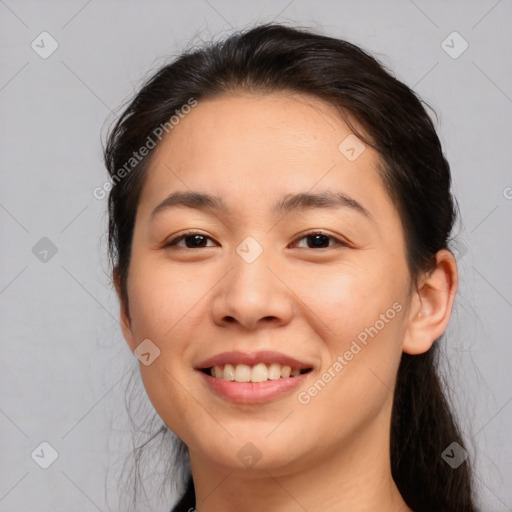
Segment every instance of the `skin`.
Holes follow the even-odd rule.
[[[146,391],[159,416],[188,445],[199,511],[340,511],[409,511],[391,477],[389,450],[390,422],[394,386],[401,353],[423,354],[447,328],[457,287],[457,265],[451,252],[439,251],[435,269],[412,283],[407,263],[402,222],[377,173],[378,154],[368,146],[355,161],[349,161],[337,148],[351,131],[333,107],[314,97],[295,94],[265,94],[236,94],[199,102],[154,151],[137,211],[128,281],[129,306],[121,304],[122,331],[132,351],[147,338],[160,349],[160,355],[149,365],[139,365]],[[265,404],[236,404],[214,394],[194,367],[210,356],[230,350],[246,351],[275,350],[315,365],[300,389]],[[341,191],[361,203],[371,214],[371,220],[351,207],[307,209],[277,216],[272,213],[272,205],[288,193]],[[298,402],[297,393],[308,390],[366,328],[373,325],[396,302],[403,307],[307,405]],[[152,210],[172,192],[190,190],[220,195],[232,213],[174,207],[151,217]],[[264,250],[250,265],[235,250],[247,236],[253,236]],[[189,229],[207,236],[200,248],[185,243],[165,248],[164,243]],[[246,467],[236,454],[250,441],[262,456],[252,467]],[[303,236],[320,230],[332,238],[323,239],[327,248],[317,248]]]

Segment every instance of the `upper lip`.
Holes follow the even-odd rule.
[[[279,352],[271,351],[260,351],[252,353],[248,353],[239,351],[231,351],[217,354],[203,361],[197,365],[196,369],[203,369],[210,368],[214,366],[222,366],[226,364],[230,364],[234,365],[241,364],[245,364],[251,366],[261,363],[269,364],[276,363],[283,365],[288,365],[294,369],[304,369],[313,368],[313,365],[306,362],[303,362]]]

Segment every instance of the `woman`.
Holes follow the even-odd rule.
[[[474,511],[470,466],[461,436],[436,373],[438,343],[448,325],[457,288],[457,264],[447,245],[455,217],[449,168],[430,118],[415,93],[388,73],[373,57],[348,42],[280,25],[262,25],[186,53],[149,79],[112,129],[104,155],[111,180],[109,237],[115,286],[120,300],[123,335],[140,361],[140,371],[148,397],[163,422],[186,445],[192,474],[184,495],[172,510],[317,511]]]

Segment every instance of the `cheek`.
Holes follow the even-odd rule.
[[[170,265],[164,261],[160,261],[149,258],[142,259],[134,258],[132,265],[129,283],[130,311],[132,322],[132,329],[138,338],[147,338],[154,339],[157,344],[162,344],[168,339],[178,340],[182,338],[184,327],[194,320],[200,309],[198,306],[211,284],[199,275],[186,271],[179,267]]]
[[[194,332],[205,313],[201,309],[201,299],[212,285],[204,282],[197,274],[191,280],[190,273],[171,265],[136,255],[132,259],[128,291],[129,291],[132,331],[138,343],[149,338],[161,352],[148,366],[140,363],[140,374],[149,399],[162,420],[184,441],[193,443],[189,426],[209,422],[209,416],[200,408],[191,406],[191,397],[199,396],[199,390],[194,389],[194,382],[190,382],[191,367],[189,363],[190,340],[195,338]]]
[[[357,335],[378,322],[378,327],[381,327],[380,316],[390,310],[385,320],[396,317],[396,312],[393,308],[394,303],[403,301],[405,288],[402,277],[403,272],[396,268],[392,273],[377,262],[366,267],[346,266],[333,269],[322,269],[316,272],[303,272],[303,277],[296,277],[293,283],[293,289],[305,304],[304,315],[311,319],[317,318],[315,324],[325,336],[323,340],[329,340],[330,349],[340,350],[345,347],[347,340],[354,339]]]
[[[324,442],[328,444],[342,438],[349,438],[364,426],[370,424],[391,406],[396,375],[400,361],[403,318],[403,310],[398,314],[391,304],[388,309],[375,308],[380,314],[373,315],[365,311],[364,315],[338,322],[339,330],[342,334],[330,345],[328,361],[316,378],[300,389],[297,398],[299,405],[298,415],[305,423],[312,436],[311,443],[320,431]],[[401,309],[397,301],[395,308]],[[385,320],[380,317],[381,312],[384,316]]]
[[[323,367],[315,386],[302,389],[302,403],[308,403],[315,412],[310,418],[315,418],[331,414],[326,404],[336,404],[340,411],[347,410],[358,411],[362,414],[373,414],[380,409],[392,390],[401,355],[401,345],[404,337],[407,273],[399,268],[386,272],[384,266],[374,265],[371,269],[336,272],[317,280],[315,286],[307,288],[305,280],[301,284],[307,292],[303,299],[313,313],[308,316],[322,338],[324,354]]]

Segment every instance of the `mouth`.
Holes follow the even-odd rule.
[[[303,384],[315,370],[314,365],[307,363],[277,352],[266,351],[251,354],[236,351],[219,354],[200,363],[195,369],[203,376],[204,382],[208,389],[216,395],[233,402],[252,404],[267,402],[283,398],[290,394],[295,389]]]
[[[242,383],[258,383],[265,382],[269,380],[277,380],[290,378],[294,378],[312,371],[312,367],[306,368],[293,367],[289,365],[282,365],[278,363],[264,364],[266,363],[258,363],[251,366],[247,364],[227,364],[223,365],[215,365],[210,367],[199,369],[205,374],[216,379],[227,381]]]

